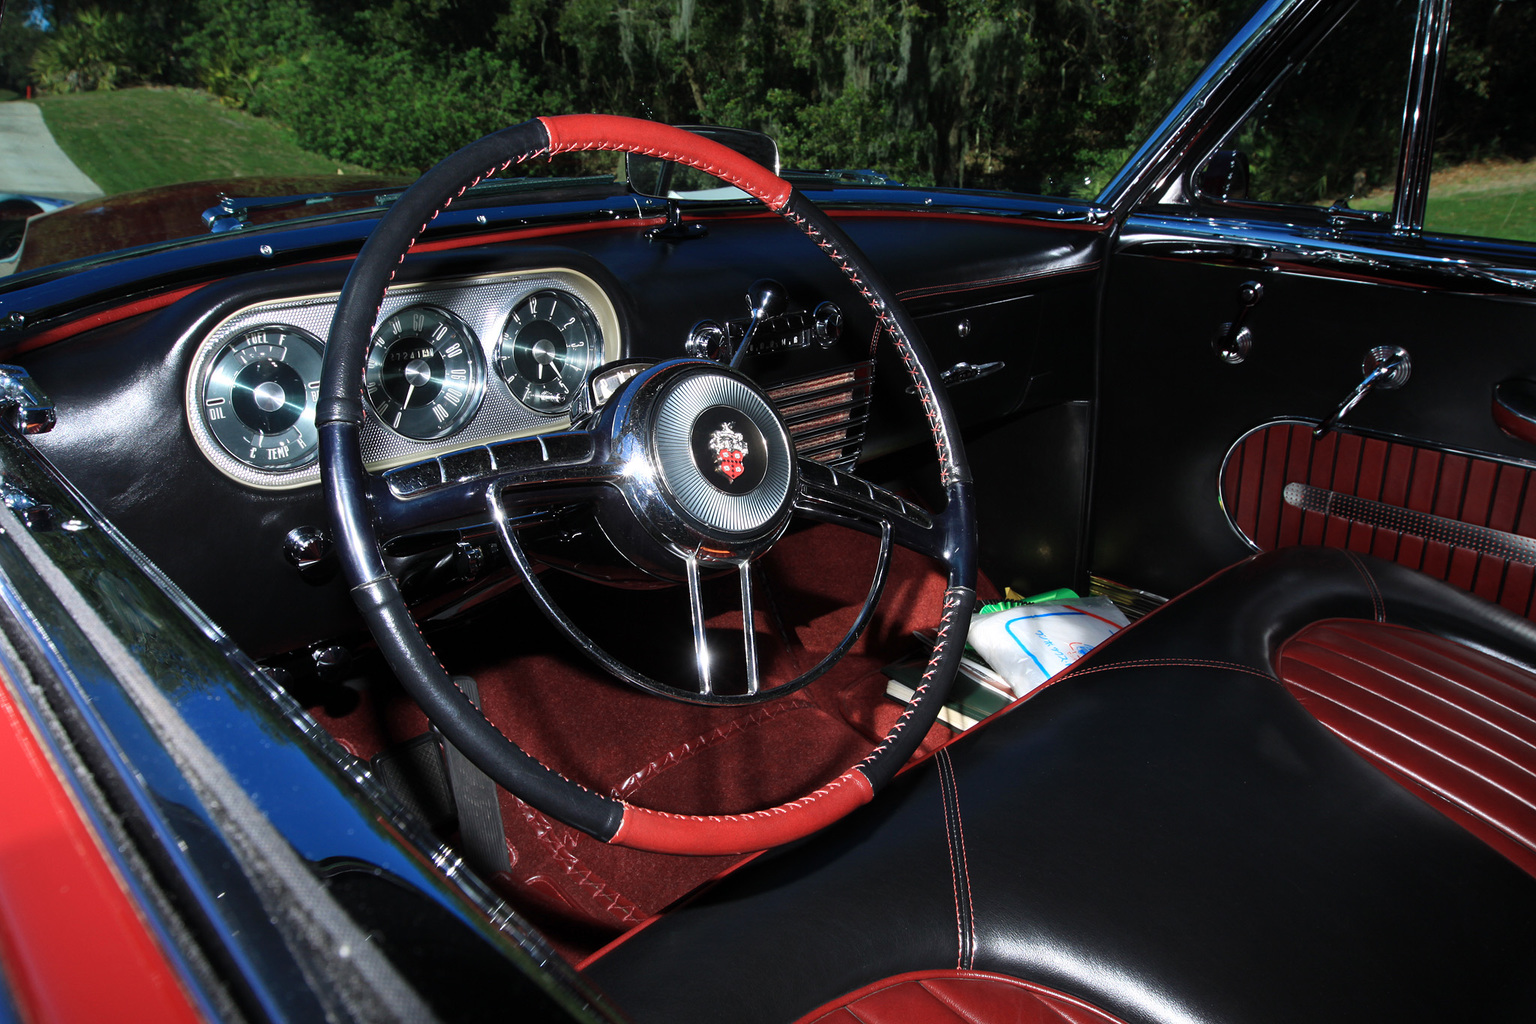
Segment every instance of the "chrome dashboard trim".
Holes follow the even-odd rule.
[[[456,279],[405,284],[391,288],[376,318],[376,325],[404,306],[425,303],[445,308],[467,324],[491,366],[508,311],[527,294],[546,288],[560,288],[578,296],[594,311],[604,348],[599,364],[619,358],[624,348],[616,308],[604,289],[588,275],[568,268],[544,267]],[[220,473],[246,486],[263,491],[285,491],[319,484],[318,464],[289,470],[263,471],[236,459],[216,441],[199,411],[208,376],[222,345],[246,329],[268,323],[291,325],[327,340],[338,292],[333,291],[264,301],[242,307],[219,320],[198,342],[184,386],[183,414],[198,450]],[[487,373],[485,394],[473,419],[459,433],[431,441],[413,441],[387,429],[371,415],[362,426],[364,464],[371,470],[385,469],[439,456],[462,448],[567,429],[569,415],[546,416],[519,403],[498,374]]]

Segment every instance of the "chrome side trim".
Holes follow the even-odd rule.
[[[1505,294],[1536,299],[1536,260],[1529,249],[1517,255],[1507,246],[1481,246],[1465,240],[1462,253],[1395,246],[1392,236],[1382,235],[1379,240],[1331,237],[1325,227],[1254,219],[1194,217],[1150,212],[1129,217],[1119,238],[1115,254],[1194,260],[1276,270],[1313,270],[1343,275],[1393,278],[1401,285],[1475,294]]]
[[[1351,521],[1363,525],[1382,528],[1513,562],[1536,566],[1536,539],[1463,522],[1436,515],[1292,481],[1283,488],[1284,501],[1293,507]]]

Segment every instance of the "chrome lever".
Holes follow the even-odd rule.
[[[1363,380],[1330,416],[1317,426],[1313,432],[1315,438],[1319,438],[1335,428],[1338,424],[1372,389],[1393,390],[1402,387],[1411,375],[1411,360],[1407,350],[1398,346],[1380,345],[1369,350],[1362,363]]]
[[[972,364],[966,361],[958,362],[939,374],[939,381],[949,387],[991,375],[1005,368],[1005,362],[1001,360],[977,364]],[[916,394],[916,385],[909,385],[906,389],[907,394]]]

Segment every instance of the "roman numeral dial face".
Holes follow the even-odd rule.
[[[322,355],[322,342],[306,332],[290,326],[272,325],[248,329],[226,344],[214,358],[202,394],[200,415],[215,439],[231,455],[244,464],[260,470],[284,470],[302,467],[316,459],[318,438],[314,421]]]
[[[485,371],[482,351],[471,330],[454,315],[432,306],[416,305],[398,310],[383,321],[372,338],[365,369],[365,396],[372,412],[388,428],[412,440],[433,440],[451,435],[471,421],[484,393]]]
[[[515,399],[536,412],[553,415],[567,410],[585,375],[602,355],[602,337],[595,317],[585,301],[563,290],[543,289],[522,298],[510,311],[497,348],[496,367]]]

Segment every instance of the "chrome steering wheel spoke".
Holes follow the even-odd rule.
[[[862,477],[802,458],[799,462],[800,487],[792,505],[796,513],[812,520],[834,523],[875,535],[889,532],[894,543],[942,562],[948,562],[946,519],[943,515],[937,516]]]
[[[710,651],[708,647],[702,596],[702,574],[699,560],[692,556],[684,558],[699,692],[703,695],[714,695],[714,690]],[[749,559],[736,563],[741,603],[740,613],[742,628],[745,663],[746,697],[756,696],[761,688],[757,651],[752,590],[753,584],[752,563]]]
[[[566,431],[477,447],[392,469],[371,478],[372,505],[380,537],[395,538],[451,524],[486,520],[486,495],[493,492],[502,496],[503,507],[511,511],[569,504],[594,496],[623,471],[610,457],[601,437],[589,431]]]
[[[493,489],[486,494],[487,511],[493,517],[502,545],[523,583],[550,621],[566,634],[586,657],[612,675],[640,689],[686,702],[717,705],[750,703],[786,695],[811,683],[836,664],[865,631],[881,598],[888,575],[893,533],[888,522],[879,530],[880,544],[870,585],[859,612],[842,638],[815,666],[790,681],[764,690],[755,635],[753,586],[755,576],[750,558],[734,562],[739,581],[746,680],[745,693],[729,694],[717,693],[703,605],[703,582],[706,569],[722,563],[681,555],[684,581],[687,585],[696,682],[690,689],[648,677],[612,655],[576,624],[547,590],[518,538],[516,517],[499,492]]]

